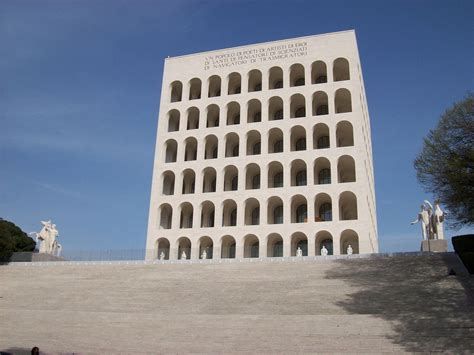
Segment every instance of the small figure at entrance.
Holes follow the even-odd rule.
[[[321,255],[323,256],[327,256],[328,254],[328,250],[323,244],[323,247],[321,249]]]
[[[181,255],[181,260],[186,260],[187,259],[187,255],[185,251],[183,251]]]
[[[353,254],[353,250],[350,244],[349,244],[347,248],[347,255],[351,255]]]
[[[165,254],[162,250],[159,257],[159,260],[164,260],[165,258]]]
[[[205,249],[204,249],[201,255],[201,259],[207,259],[207,253]]]
[[[298,257],[302,257],[303,256],[303,252],[301,248],[298,246],[296,253],[297,258]]]

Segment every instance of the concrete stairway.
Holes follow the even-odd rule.
[[[450,267],[461,270],[457,257],[451,253],[432,255],[398,255],[324,261],[300,261],[212,264],[126,265],[122,264],[102,265],[14,265],[0,266],[0,350],[30,348],[36,345],[45,352],[90,353],[278,353],[339,352],[364,353],[430,351],[468,352],[474,348],[473,279],[468,276],[448,276]]]

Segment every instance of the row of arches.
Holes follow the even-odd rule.
[[[304,232],[295,232],[289,238],[289,244],[285,245],[282,235],[278,233],[272,233],[265,237],[261,238],[254,234],[249,234],[244,237],[241,242],[237,241],[232,235],[225,235],[215,241],[209,236],[203,236],[198,239],[195,246],[188,237],[181,237],[172,246],[168,239],[163,237],[157,239],[155,247],[156,253],[156,258],[165,260],[174,259],[218,259],[235,258],[239,256],[246,258],[297,256],[300,248],[302,256],[315,255],[321,255],[321,249],[325,248],[327,251],[327,255],[343,255],[348,253],[359,254],[359,239],[358,234],[353,230],[346,228],[335,241],[331,233],[325,230],[319,231],[313,236],[309,238]]]
[[[262,152],[262,142],[261,133],[257,130],[249,130],[245,136],[245,151],[240,153],[240,138],[238,134],[234,132],[227,133],[224,137],[224,147],[220,147],[222,151],[219,155],[219,140],[217,136],[212,134],[205,136],[202,145],[202,150],[198,151],[199,145],[198,140],[194,137],[185,138],[183,142],[184,150],[183,161],[191,161],[199,159],[216,159],[220,157],[236,157],[245,152],[246,155],[260,155]],[[306,130],[303,126],[297,125],[292,127],[289,132],[289,151],[303,151],[308,149],[311,145],[306,142],[312,139],[312,149],[323,149],[330,148],[331,139],[330,141],[329,127],[323,123],[319,123],[313,126],[312,137],[309,137]],[[354,145],[354,133],[352,124],[347,121],[339,121],[336,126],[336,147],[346,147]],[[279,128],[273,127],[267,133],[267,153],[280,153],[285,151],[285,140],[283,130]],[[177,161],[178,155],[178,142],[174,139],[167,139],[164,144],[164,159],[165,163],[172,163]]]
[[[307,83],[304,64],[297,63],[290,66],[289,71],[289,77],[285,78],[283,69],[279,66],[275,66],[269,69],[266,74],[268,86],[268,90],[279,89],[288,86],[292,87],[303,86]],[[324,61],[319,60],[312,63],[311,67],[310,80],[311,84],[320,84],[328,82],[327,66]],[[333,63],[332,69],[333,81],[339,81],[350,80],[350,72],[348,60],[344,58],[337,58]],[[255,69],[247,72],[247,92],[261,91],[263,87],[263,76],[260,70]],[[242,74],[234,72],[227,76],[227,95],[241,94],[242,90]],[[207,91],[207,97],[216,97],[221,96],[222,88],[222,78],[217,75],[213,75],[208,78],[206,83]],[[201,99],[203,93],[202,82],[201,78],[193,78],[188,83],[188,100],[194,100]],[[183,85],[181,81],[173,81],[170,85],[170,102],[179,102],[183,100]],[[289,79],[289,83],[285,82]]]
[[[239,190],[239,175],[243,174],[244,183],[240,186],[246,190],[251,190],[260,189],[262,186],[268,188],[277,188],[287,186],[306,186],[310,184],[318,185],[333,184],[333,173],[337,175],[337,183],[350,183],[356,181],[356,170],[354,158],[349,155],[343,155],[337,159],[336,169],[334,173],[331,168],[331,162],[326,157],[320,157],[314,160],[313,165],[313,181],[308,181],[308,176],[307,165],[305,161],[300,159],[293,160],[289,166],[290,172],[289,176],[285,176],[284,166],[281,162],[277,161],[270,162],[266,167],[266,181],[262,181],[261,167],[255,163],[248,163],[241,174],[235,165],[228,165],[222,169],[220,173],[223,178],[221,181],[222,187],[218,191],[235,191]],[[202,192],[205,193],[217,192],[218,188],[218,174],[215,168],[211,167],[206,167],[201,172]],[[192,194],[196,192],[196,174],[194,170],[190,168],[186,168],[181,173],[181,194]],[[174,172],[170,170],[166,170],[161,176],[161,191],[162,195],[175,195],[176,176]]]
[[[261,221],[261,205],[259,200],[253,197],[246,199],[243,203],[243,217],[239,223],[238,206],[236,201],[232,199],[225,199],[219,207],[221,214],[221,227],[230,227],[240,225],[283,224],[287,222],[292,223],[309,223],[308,212],[308,202],[305,196],[299,194],[292,197],[286,206],[282,197],[274,196],[270,197],[266,201],[266,221]],[[194,206],[189,202],[183,202],[178,206],[179,222],[179,229],[216,227],[216,206],[212,201],[206,200],[200,204],[200,226],[195,225],[194,212]],[[352,191],[345,191],[338,195],[339,220],[358,220],[357,197]],[[333,220],[333,205],[331,196],[326,193],[320,193],[315,196],[313,209],[314,213],[313,222],[329,222]],[[173,206],[168,203],[164,203],[159,206],[159,228],[164,229],[172,229],[178,227],[173,225]]]
[[[352,103],[351,94],[348,89],[342,88],[335,91],[334,98],[334,106],[330,109],[328,97],[327,93],[323,91],[318,91],[313,94],[310,110],[312,116],[316,116],[327,115],[333,112],[337,114],[342,113],[352,112]],[[205,125],[206,128],[217,127],[221,125],[221,110],[217,104],[211,104],[206,107],[205,112],[205,122],[201,122],[200,114],[200,110],[194,106],[186,110],[186,130],[196,129]],[[289,104],[289,114],[290,118],[300,118],[308,116],[307,111],[306,98],[301,94],[295,94],[290,97]],[[284,119],[284,102],[282,98],[278,96],[274,96],[267,100],[267,121],[274,121]],[[232,125],[237,125],[241,123],[242,110],[240,104],[235,101],[231,101],[225,107],[225,124],[229,126]],[[260,100],[256,99],[250,99],[246,105],[246,123],[262,122],[262,104]],[[174,132],[183,129],[180,125],[180,111],[176,109],[172,109],[167,114],[168,132]]]

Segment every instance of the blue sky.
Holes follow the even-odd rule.
[[[43,1],[1,0],[0,6],[0,216],[14,222],[27,232],[40,229],[40,220],[51,219],[58,225],[61,242],[65,249],[143,249],[145,243],[153,158],[163,63],[165,57],[254,43],[350,29],[356,29],[371,119],[374,157],[380,251],[418,250],[419,246],[419,226],[410,226],[423,199],[428,197],[417,183],[412,163],[429,129],[434,127],[441,113],[474,87],[474,42],[473,1],[229,1],[143,1]]]

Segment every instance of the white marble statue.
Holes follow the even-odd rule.
[[[36,234],[37,238],[41,243],[39,250],[40,253],[44,253],[51,254],[55,255],[57,252],[58,246],[60,246],[56,239],[59,233],[57,229],[55,224],[52,224],[51,220],[47,221],[41,221],[43,227],[40,232]],[[63,249],[61,247],[58,249]]]
[[[296,252],[296,256],[298,257],[302,257],[303,256],[303,252],[301,248],[299,247],[298,247]]]
[[[413,225],[419,222],[421,223],[422,234],[423,240],[427,240],[427,238],[429,235],[429,230],[430,218],[429,214],[425,205],[421,205],[420,207],[420,211],[418,214],[417,219],[410,223]]]
[[[435,208],[428,200],[424,200],[424,204],[421,206],[421,210],[418,215],[417,219],[410,224],[415,224],[421,221],[423,240],[444,239],[444,222],[446,214],[441,208],[439,198],[435,202]]]
[[[349,244],[347,247],[347,255],[351,255],[353,254],[353,250],[351,245]]]
[[[434,209],[428,200],[424,200],[425,204],[429,206],[429,212],[431,209],[430,219],[431,227],[431,231],[433,235],[433,239],[437,239],[439,240],[444,239],[444,224],[446,213],[441,209],[440,204],[440,200],[438,199],[434,201]]]
[[[55,242],[53,255],[57,257],[60,257],[62,249],[62,245],[58,243],[57,242],[56,240]]]
[[[202,259],[207,259],[207,253],[205,249],[202,251],[201,258]]]
[[[187,259],[187,255],[185,251],[183,251],[181,255],[181,260],[186,260]]]
[[[160,255],[159,256],[159,260],[165,260],[165,255],[164,251],[161,251]]]
[[[328,250],[323,244],[323,247],[321,249],[321,255],[323,256],[327,256],[328,254]]]

